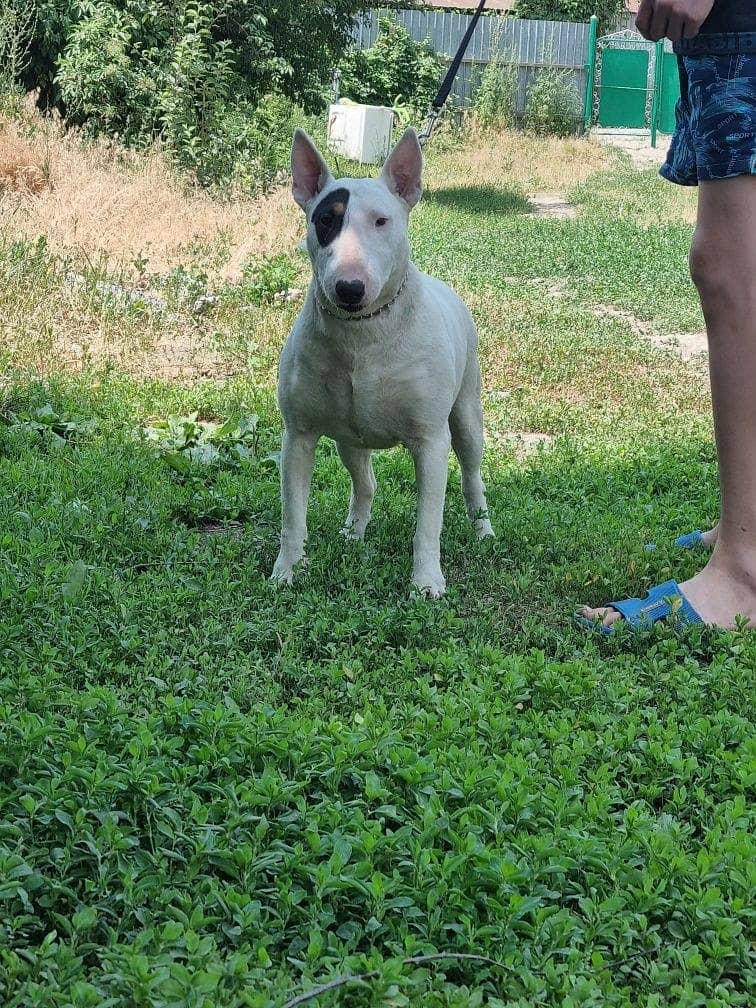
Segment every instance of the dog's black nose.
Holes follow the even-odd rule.
[[[335,292],[340,301],[347,307],[355,307],[359,305],[363,298],[365,293],[365,286],[363,282],[356,280],[352,281],[338,281],[335,286]]]

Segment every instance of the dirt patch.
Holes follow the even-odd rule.
[[[512,275],[503,275],[499,278],[502,283],[510,284],[517,287],[528,286],[540,288],[546,296],[556,298],[567,297],[569,292],[566,281],[557,278],[527,277]],[[467,294],[467,301],[468,305],[476,303],[472,294]],[[480,300],[485,301],[485,297]]]
[[[642,170],[658,166],[664,163],[669,145],[669,137],[659,135],[656,148],[651,147],[649,131],[621,130],[605,130],[599,129],[594,131],[594,135],[600,144],[610,148],[619,149],[628,156],[635,167]]]
[[[94,336],[83,341],[68,340],[57,349],[56,368],[61,364],[75,371],[87,368],[101,369],[115,366],[120,370],[142,377],[148,376],[160,379],[190,381],[202,378],[228,378],[243,371],[243,364],[212,349],[205,338],[172,331],[140,346],[125,346]]]
[[[632,330],[634,334],[650,341],[654,343],[654,337],[655,331],[653,325],[649,322],[641,320],[630,311],[613,306],[600,304],[593,307],[593,313],[599,318],[609,318],[617,320],[628,326]]]
[[[519,458],[532,454],[541,449],[547,449],[554,443],[554,435],[540,432],[505,431],[507,432],[488,432],[492,440],[503,449]]]
[[[708,356],[708,340],[706,332],[674,334],[665,336],[659,336],[656,345],[664,348],[671,349],[687,361],[693,360]]]
[[[600,318],[610,318],[618,320],[628,326],[634,334],[660,349],[673,352],[686,361],[695,360],[708,354],[708,344],[706,332],[671,334],[663,334],[658,332],[651,323],[637,318],[632,312],[609,305],[598,305],[593,309],[595,315]]]
[[[564,194],[556,192],[538,192],[527,195],[528,202],[532,208],[530,216],[563,219],[575,218],[578,214],[578,208],[567,200]]]

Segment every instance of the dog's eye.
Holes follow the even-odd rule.
[[[375,222],[375,227],[381,227],[385,226],[388,222],[388,218],[382,217],[378,217]]]
[[[326,229],[330,228],[334,222],[334,218],[332,214],[323,214],[319,219],[318,223],[322,225]]]

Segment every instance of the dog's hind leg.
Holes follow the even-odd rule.
[[[376,489],[376,483],[372,463],[372,452],[368,449],[357,448],[341,443],[336,443],[340,457],[351,478],[352,486],[348,515],[342,532],[347,539],[362,540],[371,515],[371,508]]]
[[[469,363],[462,387],[452,410],[449,421],[453,449],[460,463],[462,478],[462,489],[468,515],[473,522],[478,538],[495,535],[489,519],[485,488],[480,469],[483,450],[483,424],[480,400],[480,374],[478,365],[476,361]]]

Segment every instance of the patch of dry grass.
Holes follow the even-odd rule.
[[[33,240],[45,236],[51,248],[59,251],[78,250],[92,257],[103,253],[115,261],[131,261],[138,256],[148,258],[150,270],[165,270],[180,264],[197,247],[221,244],[225,268],[235,271],[247,260],[292,248],[301,232],[300,212],[283,189],[266,198],[219,202],[200,190],[183,188],[158,150],[139,155],[107,142],[85,142],[75,133],[64,133],[56,123],[35,117],[23,134],[15,124],[6,123],[0,134],[0,176],[15,180],[0,197],[0,227]],[[46,184],[21,185],[42,177]]]
[[[148,260],[147,274],[196,263],[218,275],[239,271],[247,261],[280,252],[292,252],[302,234],[302,217],[286,186],[263,198],[220,202],[199,190],[182,187],[158,150],[139,155],[109,143],[84,142],[76,133],[65,133],[57,123],[30,116],[21,125],[8,123],[0,133],[0,164],[34,165],[46,182],[39,188],[6,185],[0,192],[0,232],[11,239],[44,237],[49,247],[70,257],[67,269],[92,269],[100,276],[140,256]],[[0,338],[7,361],[50,375],[62,369],[111,366],[128,372],[185,380],[206,376],[225,376],[252,366],[262,382],[274,378],[277,354],[299,306],[241,305],[194,317],[188,309],[159,315],[106,311],[69,286],[62,275],[31,277],[22,291],[0,293]],[[542,190],[566,193],[597,173],[617,164],[615,153],[590,140],[535,138],[509,133],[471,133],[461,146],[442,134],[427,150],[427,180],[430,191],[459,184],[527,193]],[[516,299],[481,299],[479,291],[464,291],[480,323],[487,364],[487,387],[532,387],[532,374],[522,375],[517,333],[532,324],[534,307],[563,293],[551,282],[544,289],[521,291]],[[557,386],[566,399],[592,400],[594,389],[582,386],[580,375],[570,375],[570,390],[561,388],[562,376],[543,377],[543,396],[552,397]],[[136,283],[139,271],[129,268],[125,284]],[[613,202],[618,195],[608,187],[606,197]],[[303,262],[300,286],[308,282]]]
[[[43,250],[36,256],[33,251],[14,266],[14,283],[5,282],[0,264],[0,371],[29,371],[47,378],[66,371],[115,369],[132,375],[190,382],[205,377],[224,378],[253,369],[263,383],[274,379],[278,355],[300,305],[296,304],[222,305],[207,313],[195,314],[190,301],[155,312],[149,306],[132,308],[104,301],[90,281],[84,285],[70,281],[72,277]],[[67,267],[77,267],[77,260],[67,262]]]
[[[58,251],[78,250],[90,257],[104,254],[114,261],[129,262],[140,256],[148,260],[150,270],[166,270],[186,261],[196,249],[213,245],[220,250],[216,260],[229,272],[237,272],[247,260],[293,249],[302,234],[301,214],[285,186],[262,198],[220,202],[198,189],[188,189],[177,180],[158,149],[141,155],[107,142],[84,141],[77,133],[66,133],[54,122],[30,115],[23,130],[9,122],[0,130],[0,227],[32,240],[44,235],[51,248]],[[499,135],[475,134],[462,148],[428,149],[428,179],[431,186],[463,178],[468,185],[484,182],[516,184],[524,190],[543,189],[565,191],[607,165],[612,158],[602,146],[587,140],[532,139],[510,131]]]
[[[39,150],[22,135],[16,123],[9,121],[0,124],[0,194],[38,194],[50,186],[49,172],[46,158],[42,156]]]
[[[616,155],[594,140],[578,138],[536,138],[514,131],[495,133],[471,129],[463,146],[437,153],[431,146],[428,159],[428,179],[435,185],[456,184],[463,178],[465,185],[495,184],[521,187],[524,192],[545,190],[565,193],[597,172],[606,169],[616,160]]]

